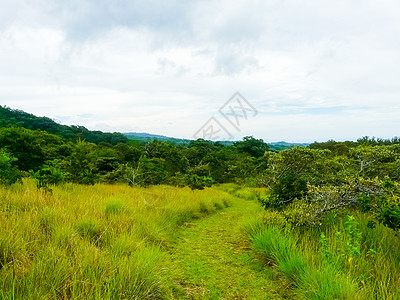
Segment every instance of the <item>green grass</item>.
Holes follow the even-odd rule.
[[[378,224],[373,229],[369,224],[369,215],[347,210],[354,218],[329,214],[317,227],[293,227],[278,211],[263,211],[255,197],[266,192],[266,189],[242,188],[236,185],[225,185],[200,191],[164,186],[141,188],[113,185],[101,185],[87,186],[68,184],[52,188],[52,193],[37,189],[33,181],[25,180],[23,184],[17,184],[8,188],[0,187],[0,299],[303,299],[400,299],[400,240],[396,232]]]
[[[271,268],[260,262],[253,252],[243,230],[243,222],[251,216],[259,213],[261,209],[257,202],[234,198],[230,207],[219,213],[186,224],[183,230],[179,232],[175,243],[172,249],[172,263],[177,271],[172,278],[178,284],[174,294],[175,299],[284,299],[290,297],[290,299],[297,299],[291,292],[286,279],[281,276],[271,276],[270,272]]]
[[[284,234],[279,228],[271,226],[267,226],[262,229],[253,226],[258,232],[252,233],[252,243],[254,250],[260,253],[266,258],[271,260],[276,266],[279,271],[293,284],[300,296],[306,299],[351,299],[360,297],[363,293],[358,293],[357,287],[350,277],[339,273],[333,266],[325,264],[314,265],[304,254],[303,251],[298,249],[298,244],[293,235],[289,234]]]
[[[261,212],[258,202],[236,198],[220,189],[208,188],[202,191],[162,186],[143,188],[103,185],[87,186],[68,184],[52,188],[52,193],[37,190],[33,182],[28,180],[22,184],[0,189],[0,216],[3,221],[0,228],[0,299],[272,299],[297,298],[291,292],[289,281],[258,260],[253,252],[243,230],[243,221]]]
[[[246,232],[252,242],[253,249],[265,259],[272,263],[278,271],[289,279],[299,296],[305,299],[399,299],[400,295],[399,285],[400,279],[399,253],[400,241],[395,232],[378,224],[373,229],[369,225],[369,217],[365,214],[353,211],[356,217],[329,215],[319,226],[306,228],[302,227],[293,227],[279,217],[279,213],[274,211],[268,211],[261,214],[259,218],[254,217],[245,224]]]
[[[229,184],[220,184],[218,188],[223,191],[227,192],[236,197],[249,200],[256,200],[258,195],[259,196],[264,196],[268,193],[268,189],[266,188],[259,188],[243,187],[239,185],[235,184],[231,184],[227,183]]]
[[[111,199],[106,205],[105,210],[105,214],[107,215],[111,215],[121,213],[123,210],[123,202],[119,199]]]
[[[68,184],[52,188],[52,193],[37,190],[33,181],[25,180],[23,184],[18,184],[8,188],[0,187],[0,299],[165,299],[173,297],[172,292],[174,285],[169,278],[173,271],[167,268],[166,263],[169,259],[169,252],[176,238],[177,230],[186,223],[215,213],[228,206],[232,197],[221,191],[213,189],[206,189],[202,191],[192,191],[187,188],[175,188],[168,186],[161,186],[146,188],[132,188],[127,186],[103,185],[87,186]]]

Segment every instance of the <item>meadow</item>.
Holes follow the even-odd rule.
[[[31,180],[24,180],[23,184],[16,184],[8,188],[0,187],[0,299],[164,299],[172,297],[170,277],[171,271],[164,267],[169,247],[179,226],[229,206],[230,196],[216,189],[207,189],[203,191],[192,191],[188,188],[176,188],[168,186],[157,186],[146,188],[133,188],[125,185],[101,185],[87,186],[67,183],[53,188],[51,192],[37,189],[36,184]]]
[[[327,214],[318,226],[295,226],[278,210],[263,208],[257,199],[269,193],[268,189],[244,187],[233,184],[226,184],[200,190],[167,186],[135,187],[99,184],[92,186],[67,183],[47,189],[38,189],[34,180],[24,179],[22,183],[0,188],[0,299],[399,299],[400,291],[400,240],[395,231],[380,224],[370,225],[370,214],[349,208]],[[298,208],[294,202],[284,212],[294,211]]]

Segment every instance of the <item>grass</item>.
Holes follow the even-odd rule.
[[[333,266],[322,263],[318,265],[314,264],[308,259],[304,253],[305,249],[298,249],[298,243],[293,235],[283,233],[279,228],[272,226],[267,226],[262,229],[258,225],[259,231],[252,233],[252,239],[253,249],[272,261],[283,275],[290,281],[301,297],[305,299],[359,299],[362,293],[358,293],[357,287],[350,277],[339,273]]]
[[[52,188],[52,193],[37,190],[33,181],[25,180],[23,184],[18,184],[8,188],[0,187],[0,270],[0,299],[167,299],[173,297],[170,276],[173,271],[166,268],[165,263],[168,259],[171,246],[176,238],[177,229],[186,223],[213,214],[229,205],[232,197],[223,192],[213,189],[206,189],[202,191],[192,191],[187,188],[175,188],[167,186],[161,186],[146,188],[132,188],[127,186],[105,185],[86,186],[69,184]]]
[[[243,187],[239,185],[230,183],[232,184],[220,184],[219,189],[229,193],[230,194],[236,197],[249,200],[256,200],[258,195],[259,196],[264,196],[268,193],[268,189],[266,188],[261,188]]]
[[[231,206],[218,214],[214,214],[202,219],[195,220],[189,223],[180,231],[176,241],[172,248],[172,269],[178,270],[172,277],[177,286],[173,296],[177,299],[283,299],[287,298],[297,299],[287,287],[288,281],[278,274],[270,275],[271,269],[260,262],[251,250],[250,245],[243,231],[243,222],[251,216],[259,213],[261,209],[257,202],[234,198]]]
[[[400,240],[395,232],[381,225],[371,227],[368,214],[348,210],[344,215],[328,214],[318,227],[293,227],[278,211],[264,211],[254,199],[266,192],[266,189],[241,188],[236,185],[225,185],[200,191],[164,186],[141,188],[113,185],[86,186],[71,184],[53,187],[51,193],[37,189],[34,182],[26,180],[9,188],[0,187],[0,299],[261,299],[400,299]]]
[[[400,240],[394,231],[377,224],[374,229],[369,226],[369,220],[367,215],[355,212],[356,217],[342,216],[328,216],[319,227],[309,228],[294,228],[279,218],[279,213],[271,211],[261,214],[261,218],[252,218],[246,225],[246,231],[252,243],[253,249],[265,259],[269,260],[279,272],[288,278],[297,294],[303,299],[400,299],[400,272],[398,250],[400,246]]]

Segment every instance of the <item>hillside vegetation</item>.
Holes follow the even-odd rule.
[[[0,127],[4,127],[12,125],[34,130],[42,130],[59,136],[67,140],[75,141],[79,139],[83,139],[89,142],[97,143],[104,142],[115,144],[127,141],[127,137],[120,133],[106,133],[99,131],[91,131],[83,126],[69,126],[60,124],[49,118],[45,117],[38,117],[20,110],[12,109],[5,106],[4,107],[0,105]]]
[[[287,298],[292,299],[400,299],[400,239],[400,138],[385,140],[365,137],[356,141],[315,143],[274,152],[263,140],[249,136],[228,146],[200,139],[184,145],[156,140],[150,142],[124,141],[115,144],[105,141],[91,142],[83,138],[73,139],[41,129],[34,129],[3,114],[0,131],[0,298],[101,299],[239,299]]]

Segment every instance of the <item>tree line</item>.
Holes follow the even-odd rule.
[[[122,183],[144,186],[159,184],[170,184],[180,186],[188,185],[194,188],[201,188],[212,183],[235,182],[245,183],[265,164],[264,153],[268,148],[267,144],[262,141],[248,136],[242,141],[228,147],[218,143],[202,140],[191,141],[188,145],[181,145],[155,140],[151,142],[125,141],[114,144],[104,141],[94,143],[79,138],[74,141],[69,140],[58,135],[41,130],[34,130],[18,126],[7,126],[0,128],[0,160],[1,172],[0,176],[2,184],[12,184],[24,176],[30,176],[37,179],[40,186],[69,182],[84,184],[107,183],[111,184]]]
[[[386,140],[364,137],[356,141],[338,142],[332,140],[321,143],[316,142],[306,147],[295,147],[281,151],[272,151],[264,141],[250,136],[230,145],[198,139],[185,144],[156,140],[144,142],[118,138],[123,134],[93,132],[78,126],[73,127],[58,124],[46,118],[39,118],[23,112],[0,107],[0,184],[10,185],[27,176],[35,178],[39,188],[47,188],[52,185],[67,182],[86,184],[104,183],[111,184],[126,184],[142,186],[165,184],[180,186],[188,186],[195,190],[219,183],[235,183],[252,187],[269,187],[270,194],[258,197],[264,207],[285,211],[285,206],[297,205],[298,209],[285,216],[297,225],[315,223],[327,212],[351,206],[372,212],[378,220],[395,229],[400,229],[400,205],[398,199],[400,192],[400,138]],[[78,128],[82,130],[77,134],[72,132]]]

